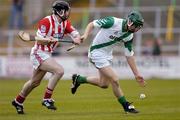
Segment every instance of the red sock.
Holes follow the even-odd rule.
[[[22,96],[19,94],[16,98],[15,100],[19,103],[22,104],[24,102],[25,98],[26,97]]]
[[[47,87],[44,95],[44,99],[50,99],[52,95],[53,91],[53,90]]]

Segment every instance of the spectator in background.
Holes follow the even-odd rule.
[[[10,15],[9,26],[12,30],[14,28],[21,29],[22,29],[24,25],[23,20],[23,12],[24,0],[13,0],[12,2],[12,6]]]
[[[157,38],[155,38],[153,42],[154,42],[153,45],[152,55],[155,56],[160,56],[161,54],[161,46],[162,42],[161,39]]]
[[[142,41],[144,41],[143,46],[144,48],[142,50],[142,54],[146,56],[151,56],[152,55],[153,43],[153,39],[149,38],[145,40]]]

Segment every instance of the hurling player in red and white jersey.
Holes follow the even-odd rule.
[[[24,114],[23,107],[23,103],[25,99],[29,94],[35,87],[39,86],[42,79],[48,71],[49,72],[53,74],[49,80],[47,87],[45,91],[43,100],[42,101],[42,105],[50,109],[54,110],[58,109],[54,106],[54,101],[51,97],[53,93],[53,91],[58,82],[64,74],[64,70],[62,66],[55,61],[51,56],[51,54],[57,45],[59,43],[55,42],[52,42],[36,41],[31,51],[30,58],[33,65],[33,74],[30,80],[27,81],[20,92],[12,102],[12,104],[16,109],[18,114]],[[70,35],[75,44],[80,44],[81,42],[79,32],[73,27],[68,19],[70,12],[70,7],[68,3],[67,2],[58,0],[54,2],[52,7],[53,9],[53,14],[44,18],[40,20],[38,25],[37,36],[42,37],[52,37],[60,39],[62,39],[65,34],[66,34]]]

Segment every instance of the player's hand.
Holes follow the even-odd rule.
[[[87,39],[87,36],[86,35],[82,35],[81,38],[82,42],[83,41]]]
[[[141,87],[145,87],[146,85],[146,83],[143,77],[138,75],[139,76],[135,76],[136,80],[139,84]]]
[[[81,39],[80,37],[77,37],[73,39],[73,41],[75,45],[79,45],[81,42],[82,44]]]
[[[47,38],[51,39],[47,42],[49,43],[53,43],[58,41],[59,40],[55,38],[51,36]]]
[[[51,44],[55,42],[57,42],[57,40],[51,36],[49,37],[45,37],[49,39],[48,41],[37,41],[38,44],[46,45]]]

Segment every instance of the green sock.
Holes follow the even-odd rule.
[[[87,78],[83,76],[79,76],[79,78],[77,80],[78,83],[82,84],[83,83],[87,83]]]
[[[125,96],[122,96],[118,98],[119,103],[123,104],[123,103],[127,102]]]

